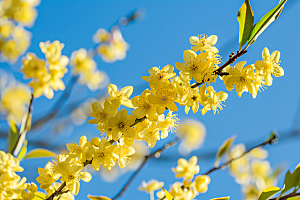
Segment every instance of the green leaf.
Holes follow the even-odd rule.
[[[247,42],[250,37],[253,27],[254,20],[254,16],[249,0],[245,0],[245,1],[241,7],[238,12],[237,19],[239,23],[239,43],[240,49],[241,51],[241,47]]]
[[[44,149],[35,149],[31,151],[22,159],[35,158],[51,157],[55,157],[57,156],[54,152]]]
[[[110,198],[103,196],[94,196],[88,195],[87,197],[92,200],[112,200]]]
[[[19,160],[22,160],[25,155],[26,155],[27,151],[27,145],[28,143],[26,139],[25,139],[22,147],[20,152],[17,157]]]
[[[250,38],[248,42],[250,45],[254,43],[258,36],[274,21],[278,18],[284,6],[284,5],[287,1],[288,0],[283,0],[279,2],[279,4],[266,14],[262,17],[260,21],[256,24],[255,25],[252,31]]]
[[[287,200],[300,200],[300,196],[297,196],[293,197],[287,198]]]
[[[300,167],[298,167],[298,169],[297,167],[293,173],[292,174],[289,170],[286,174],[284,182],[284,187],[280,195],[281,196],[286,192],[293,188],[298,186],[300,177]]]
[[[10,128],[8,138],[8,152],[11,152],[12,154],[12,151],[16,143],[18,138],[19,132],[18,128],[13,120],[9,119]]]
[[[224,197],[214,198],[210,200],[229,200],[230,198],[230,196],[226,196],[228,197]]]
[[[219,166],[221,158],[226,155],[229,151],[232,144],[235,138],[235,136],[232,136],[232,137],[224,141],[224,142],[220,147],[218,150],[216,158],[215,165],[213,166],[217,167]]]
[[[279,187],[278,187],[273,186],[269,187],[263,190],[261,194],[262,195],[260,195],[258,200],[266,200],[268,199],[277,193],[281,190]]]
[[[162,188],[165,194],[166,199],[169,200],[173,200],[174,198],[168,191],[163,188]]]

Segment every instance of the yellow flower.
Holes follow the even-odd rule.
[[[212,109],[214,111],[214,115],[215,114],[217,110],[219,113],[218,107],[221,111],[223,109],[222,106],[222,101],[225,101],[227,99],[228,95],[228,94],[222,91],[217,93],[213,88],[212,86],[208,86],[207,89],[208,94],[207,92],[208,97],[206,101],[203,102],[204,109],[203,107],[202,112],[203,116],[207,111]]]
[[[197,176],[195,179],[196,184],[195,186],[196,190],[200,193],[204,193],[207,192],[208,188],[208,183],[209,185],[211,180],[209,176],[205,175],[200,175],[202,176]]]
[[[70,64],[73,68],[74,74],[78,74],[85,73],[91,71],[93,71],[96,67],[96,63],[88,54],[86,50],[87,49],[82,48],[77,51],[73,51],[71,56],[70,63]]]
[[[176,62],[175,65],[181,72],[180,73],[180,77],[181,77],[183,81],[189,81],[193,79],[197,82],[202,83],[200,82],[205,82],[209,80],[213,80],[214,82],[216,75],[215,76],[213,72],[214,70],[214,59],[210,58],[208,53],[207,52],[198,54],[198,55],[193,51],[189,50],[185,50],[183,54],[183,56],[185,63],[182,63]]]
[[[54,197],[54,199],[52,200],[75,200],[74,195],[72,193],[68,192],[64,193],[58,196]],[[45,190],[46,191],[48,195],[52,195],[55,191],[57,189],[61,186],[61,183],[55,182],[53,185],[53,187],[50,187]],[[67,189],[65,188],[61,191],[66,191]]]
[[[96,33],[93,35],[93,39],[95,43],[98,43],[107,42],[111,36],[111,34],[106,30],[102,28],[98,29]]]
[[[191,49],[192,50],[196,52],[199,50],[202,51],[217,53],[218,53],[218,49],[212,45],[215,45],[217,43],[218,37],[216,35],[212,35],[206,38],[205,34],[204,36],[200,35],[199,37],[195,36],[191,36],[189,39],[190,43],[196,46],[192,46]]]
[[[104,43],[98,46],[100,47],[97,48],[97,52],[102,58],[105,62],[114,62],[117,60],[121,60],[125,59],[127,50],[129,49],[129,45],[127,44],[123,38],[121,33],[117,27],[114,27],[112,30],[110,37],[108,37],[109,41],[106,41],[110,43]]]
[[[199,88],[197,87],[193,88],[192,89],[189,81],[184,82],[180,80],[177,80],[181,78],[175,79],[173,79],[173,84],[175,85],[176,91],[178,95],[178,99],[177,102],[181,105],[185,105],[185,113],[188,114],[191,106],[193,111],[195,114],[198,110],[199,108],[199,104],[201,97],[200,98]]]
[[[142,134],[140,134],[142,140],[144,140],[148,143],[148,147],[153,148],[157,141],[158,140],[160,140],[160,136],[159,131],[162,129],[158,127],[156,122],[153,122],[148,120],[144,120],[142,123],[145,125],[145,129],[142,130]],[[138,125],[141,124],[140,122]],[[137,127],[138,129],[138,126]]]
[[[262,58],[263,58],[262,62],[261,60],[255,62],[255,67],[259,72],[259,74],[263,76],[267,86],[271,86],[272,85],[272,81],[273,79],[271,75],[272,73],[275,77],[279,77],[284,75],[284,71],[282,67],[279,66],[280,51],[275,51],[270,55],[269,49],[265,47],[262,53]]]
[[[39,176],[36,179],[39,184],[40,182],[40,188],[42,189],[46,189],[50,187],[52,183],[53,183],[57,180],[58,180],[61,175],[61,173],[58,168],[57,165],[50,162],[48,162],[45,167],[46,168],[38,168],[38,172]]]
[[[119,156],[118,163],[121,169],[122,168],[126,167],[126,166],[129,162],[129,157],[127,156],[130,156],[134,154],[135,153],[135,149],[134,148],[130,146],[124,145],[123,146],[118,143],[119,144],[115,145],[114,153]]]
[[[13,22],[5,18],[0,18],[0,35],[5,38],[8,38],[11,34],[14,27],[14,24],[12,23]]]
[[[148,97],[151,93],[151,91],[147,89],[148,90],[143,91],[143,93],[139,96],[137,96],[132,99],[132,104],[137,108],[131,112],[138,118],[141,118],[145,116],[151,121],[157,121],[158,117],[156,109],[156,106],[150,103],[148,99]]]
[[[91,106],[93,111],[90,115],[90,116],[95,118],[88,121],[88,123],[92,124],[107,123],[109,118],[114,116],[114,115],[109,113],[110,109],[111,109],[111,105],[109,101],[110,100],[105,99],[105,101],[103,106],[103,108],[99,102],[94,102]],[[97,126],[97,128],[100,128],[102,126]],[[102,130],[100,129],[100,131],[104,131]]]
[[[171,65],[166,65],[164,68],[160,69],[157,67],[153,67],[150,69],[149,70],[150,76],[143,76],[142,79],[149,82],[150,85],[154,84],[158,84],[164,81],[168,81],[168,80],[176,75],[177,74],[172,71],[174,71],[174,67]]]
[[[22,172],[23,170],[24,169],[20,166],[19,165],[19,160],[9,153],[5,153],[4,151],[0,151],[0,180],[9,180],[14,179],[16,175],[15,172]]]
[[[74,51],[71,56],[70,65],[73,66],[73,73],[76,75],[80,74],[79,83],[82,84],[86,84],[91,90],[95,90],[99,88],[99,86],[106,78],[105,73],[101,72],[96,69],[96,63],[88,54],[86,50],[87,49],[82,48],[77,51]]]
[[[52,99],[54,95],[53,89],[52,88],[49,82],[48,76],[46,76],[46,77],[42,79],[38,79],[37,81],[31,81],[28,85],[33,88],[34,92],[33,93],[35,98],[37,98],[41,96],[43,93],[48,99]]]
[[[251,169],[253,178],[255,178],[266,177],[270,171],[271,167],[270,168],[270,163],[267,161],[263,161],[253,160],[251,164]]]
[[[163,114],[163,113],[167,107],[170,111],[178,111],[178,109],[175,103],[173,102],[177,99],[177,95],[174,86],[171,84],[165,85],[167,84],[163,84],[159,86],[158,86],[153,90],[153,94],[151,94],[148,96],[149,102],[155,105],[156,105],[157,114],[159,115]]]
[[[19,124],[27,110],[26,107],[29,103],[30,99],[30,91],[28,87],[24,85],[20,84],[18,85],[11,85],[3,90],[2,94],[1,95],[0,109],[2,113],[6,114],[8,119],[12,119],[15,123]]]
[[[115,164],[115,163],[119,157],[118,155],[113,152],[113,151],[115,147],[113,146],[111,146],[111,144],[108,140],[104,139],[100,140],[102,141],[97,140],[95,144],[98,146],[90,148],[90,150],[94,156],[92,161],[92,165],[94,170],[99,171],[100,165],[102,165],[104,169],[105,168],[111,169]]]
[[[69,143],[66,145],[68,150],[69,150],[73,158],[74,157],[79,157],[79,159],[83,162],[87,161],[85,160],[90,160],[93,158],[91,157],[86,157],[86,152],[88,147],[91,146],[90,142],[88,141],[85,135],[84,135],[80,137],[79,147],[76,143],[72,144]]]
[[[0,46],[1,56],[6,60],[8,60],[12,62],[16,61],[17,58],[26,51],[30,43],[30,39],[31,37],[29,32],[24,29],[21,25],[20,25],[13,27],[11,31],[10,37],[6,38],[7,39],[6,41],[3,37],[0,41]],[[4,34],[8,34],[8,31],[6,27],[4,31],[3,29]]]
[[[144,191],[149,192],[149,193],[162,188],[164,184],[163,182],[158,182],[158,181],[153,179],[153,180],[147,182],[147,183],[144,181],[143,181],[141,186],[137,189]]]
[[[182,155],[186,155],[190,153],[193,150],[200,148],[200,147],[204,141],[206,133],[206,131],[205,127],[200,121],[196,121],[192,119],[188,119],[180,123],[180,124],[175,134],[182,138],[182,141],[179,146],[179,153]]]
[[[198,160],[196,156],[194,156],[189,159],[189,163],[188,161],[182,158],[178,160],[178,166],[176,168],[172,168],[172,171],[177,174],[175,174],[175,177],[183,177],[185,179],[191,179],[193,178],[195,174],[199,173],[200,168],[199,167],[197,164],[197,160]]]
[[[173,114],[170,110],[165,119],[159,120],[159,123],[156,125],[159,127],[161,127],[161,139],[163,139],[167,137],[169,132],[173,133],[176,132],[177,126],[178,128],[179,119],[177,118],[177,114]],[[164,115],[161,116],[164,118]]]
[[[25,189],[21,191],[21,195],[23,199],[24,200],[32,200],[35,196],[36,191],[37,193],[37,187],[35,183],[31,182],[31,184],[28,183],[27,186],[27,191],[25,191]]]
[[[233,69],[229,71],[229,75],[227,79],[225,80],[224,84],[225,84],[228,91],[233,91],[231,90],[235,87],[237,93],[240,98],[241,96],[244,91],[248,91],[252,94],[256,94],[258,92],[257,91],[252,81],[252,80],[254,76],[254,67],[251,65],[247,65],[247,66],[243,68],[243,67],[246,63],[246,61],[242,61],[242,62],[237,63]]]
[[[122,109],[117,113],[116,117],[113,117],[109,118],[108,122],[110,127],[112,127],[112,139],[116,141],[117,140],[118,140],[121,135],[125,136],[126,137],[134,137],[136,133],[135,134],[135,130],[130,126],[134,123],[135,119],[136,118],[132,115],[128,115],[128,113],[126,109]]]
[[[67,162],[58,162],[57,165],[62,174],[61,180],[62,182],[66,182],[67,187],[72,194],[77,195],[79,191],[80,184],[79,182],[81,179],[86,182],[89,182],[91,179],[92,178],[90,173],[86,172],[80,172],[84,167],[82,163],[80,162],[75,162],[71,163]]]
[[[27,53],[26,58],[23,58],[22,61],[22,65],[23,63],[21,70],[25,75],[25,78],[33,78],[38,79],[46,77],[44,76],[49,76],[48,73],[48,71],[45,65],[45,61],[43,60],[38,59],[36,55],[33,53]]]
[[[197,193],[194,189],[182,188],[182,183],[176,182],[170,187],[169,193],[173,196],[175,200],[191,200],[195,198],[197,194]]]
[[[120,106],[121,104],[127,107],[132,108],[133,108],[133,106],[131,101],[129,98],[131,95],[133,91],[133,87],[131,86],[127,86],[123,88],[119,91],[117,86],[113,84],[109,84],[107,87],[110,97],[108,97],[111,102],[111,113],[115,112]]]
[[[65,59],[65,58],[61,56],[61,51],[64,47],[64,44],[56,40],[52,43],[49,42],[51,41],[41,42],[40,45],[41,51],[44,53],[46,58],[50,64],[55,64],[61,60],[61,59]]]

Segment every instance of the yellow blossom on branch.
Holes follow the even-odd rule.
[[[134,137],[136,133],[134,129],[130,126],[134,123],[135,119],[135,116],[131,115],[128,115],[128,113],[126,109],[122,109],[117,113],[116,117],[113,117],[109,118],[108,122],[110,126],[111,128],[112,126],[112,139],[114,140],[118,140],[120,137],[122,135],[126,137]]]
[[[279,66],[280,53],[279,51],[275,51],[270,55],[269,49],[265,47],[262,53],[262,58],[263,58],[262,62],[261,60],[255,62],[255,67],[259,72],[260,75],[263,76],[267,86],[271,86],[272,84],[273,79],[271,75],[272,73],[275,77],[279,77],[284,75],[284,71],[282,67]]]
[[[189,161],[186,160],[182,158],[178,160],[178,165],[176,168],[172,168],[172,170],[175,174],[175,177],[179,178],[180,177],[184,178],[185,179],[191,179],[193,178],[195,174],[199,173],[200,168],[199,167],[197,164],[198,159],[196,158],[198,157],[194,156],[190,158]]]
[[[195,36],[191,36],[189,39],[190,43],[196,46],[192,46],[191,49],[191,50],[196,52],[200,50],[202,52],[204,51],[209,52],[218,53],[218,49],[212,45],[215,45],[217,43],[218,37],[216,35],[212,35],[206,38],[206,36],[204,35],[200,35],[199,37]]]
[[[157,114],[159,115],[163,114],[163,113],[165,110],[167,108],[172,111],[178,111],[178,109],[175,103],[173,102],[177,99],[177,95],[174,87],[172,84],[168,84],[166,83],[155,87],[153,91],[153,94],[151,94],[148,96],[149,102],[155,105],[156,105]]]

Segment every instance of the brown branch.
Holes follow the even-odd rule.
[[[134,123],[131,125],[129,126],[132,127],[141,122],[145,120],[146,118],[146,116],[143,117],[139,119],[136,119]]]
[[[234,158],[226,162],[218,167],[215,167],[211,169],[202,175],[207,175],[213,172],[214,171],[221,169],[223,169],[228,165],[232,163],[234,161],[242,157],[250,152],[254,149],[259,148],[257,147],[262,147],[268,144],[272,144],[277,140],[278,136],[278,135],[274,134],[271,138],[264,142],[248,150],[238,157],[236,158]]]
[[[45,200],[53,200],[54,198],[55,197],[64,193],[70,192],[68,191],[70,190],[62,191],[65,186],[66,186],[66,182],[63,182],[59,188],[51,195]]]
[[[114,200],[122,196],[125,192],[131,183],[137,175],[141,170],[148,160],[156,155],[161,153],[163,152],[170,147],[176,145],[181,138],[180,137],[176,137],[176,139],[171,142],[170,142],[166,144],[161,148],[150,154],[146,156],[141,164],[138,168],[132,175],[122,188],[112,199],[113,200]]]
[[[34,122],[33,121],[32,130],[33,130],[38,128],[56,116],[56,115],[60,110],[63,106],[70,96],[72,90],[74,86],[78,79],[78,76],[73,76],[69,82],[64,92],[51,109],[51,111],[42,117],[38,120]]]
[[[28,128],[28,123],[30,116],[30,115],[32,111],[32,106],[34,98],[33,94],[32,92],[31,97],[28,109],[27,116],[24,126],[24,128],[22,130],[21,129],[19,134],[17,140],[11,152],[13,155],[17,147],[19,142],[20,142],[20,139],[23,134],[27,132]]]
[[[300,193],[291,193],[286,195],[285,195],[281,197],[278,199],[277,198],[279,197],[272,198],[268,200],[286,200],[291,197],[300,196]]]
[[[235,55],[233,51],[231,54],[230,56],[229,54],[229,60],[220,67],[213,72],[213,73],[217,75],[223,76],[230,75],[226,72],[222,72],[223,69],[227,66],[235,62],[237,58],[241,57],[241,56],[249,51],[245,50],[248,48],[248,44],[242,51],[237,51],[237,52]],[[192,85],[191,88],[193,88],[197,87],[202,84],[209,81],[209,79],[207,80],[203,80],[203,81]]]

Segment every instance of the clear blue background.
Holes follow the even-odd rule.
[[[191,47],[188,40],[190,36],[202,34],[210,35],[215,34],[219,38],[216,46],[219,50],[223,61],[227,60],[230,52],[238,50],[238,23],[236,19],[237,12],[244,1],[205,0],[191,1],[115,1],[93,1],[83,0],[79,1],[45,0],[38,7],[38,17],[33,28],[29,29],[33,36],[31,46],[28,51],[36,53],[40,57],[44,57],[39,48],[39,42],[59,40],[66,45],[62,52],[69,57],[73,51],[83,47],[88,49],[93,47],[92,35],[100,28],[108,28],[118,19],[136,8],[143,7],[146,12],[144,19],[137,23],[121,28],[124,38],[131,45],[125,60],[110,64],[102,62],[101,58],[97,57],[98,68],[105,71],[109,76],[110,80],[120,88],[129,85],[135,86],[132,97],[140,94],[148,85],[140,78],[148,74],[148,69],[154,66],[163,66],[177,62],[183,62],[182,52]],[[201,113],[185,115],[183,106],[179,108],[179,119],[194,118],[204,123],[207,130],[207,136],[203,148],[192,153],[188,158],[194,155],[202,155],[217,149],[225,139],[236,133],[236,144],[241,142],[253,145],[261,143],[275,127],[280,135],[288,134],[299,127],[299,112],[297,108],[299,101],[299,81],[300,67],[299,63],[300,29],[300,0],[289,0],[278,20],[267,29],[249,49],[248,53],[237,61],[245,60],[250,64],[262,59],[261,54],[264,47],[268,47],[271,53],[278,49],[281,53],[281,65],[285,71],[285,76],[278,78],[274,78],[273,85],[253,99],[249,93],[244,93],[240,99],[234,91],[228,92],[229,97],[225,103],[226,107],[220,113],[215,115],[210,111],[203,117]],[[175,167],[179,157],[177,147],[170,149],[159,159],[152,159],[142,170],[128,189],[123,199],[149,199],[147,194],[137,190],[142,180],[149,180],[153,178],[165,182],[165,188],[176,181],[181,181],[181,179],[175,179],[170,167]],[[28,133],[29,149],[36,148],[29,143],[34,140],[43,140],[54,146],[59,145],[63,146],[69,142],[78,142],[81,135],[85,134],[90,139],[98,134],[96,127],[87,123],[82,126],[75,126],[71,132],[61,135],[53,134],[50,124],[59,122],[54,120],[41,129]],[[265,147],[269,152],[269,160],[273,167],[285,164],[286,169],[294,169],[300,160],[300,141],[298,136],[293,139],[285,140],[275,145]],[[231,199],[242,199],[240,187],[229,174],[227,169],[217,171],[211,174],[212,181],[206,194],[200,194],[197,199],[206,199],[222,196],[231,196]],[[90,183],[81,182],[80,192],[76,199],[86,199],[87,194],[113,196],[117,193],[130,176],[131,172],[123,176],[114,183],[106,183],[102,181],[98,173],[94,173]],[[38,167],[43,167],[49,159],[27,160],[20,162],[26,171],[20,174],[27,177],[29,181],[36,181]],[[54,100],[49,100],[44,97],[35,100],[33,119],[37,119],[49,110],[63,92],[55,92]],[[251,4],[254,11],[255,23],[268,11],[277,4],[278,0],[252,0]],[[93,95],[85,86],[76,85],[68,102],[79,101]],[[200,173],[205,172],[213,166],[214,158],[206,159],[199,157]],[[5,69],[14,71],[16,77],[22,81],[22,74],[18,72],[22,63],[18,60],[10,69],[7,64],[1,64]],[[174,137],[174,135],[160,141],[151,151],[155,150]],[[218,81],[213,87],[217,90],[227,90],[222,82]],[[71,74],[67,74],[63,80],[66,84],[70,79]],[[3,138],[1,144],[1,150],[6,147]],[[2,131],[8,127],[4,124],[0,123]],[[283,186],[281,180],[279,186]]]

